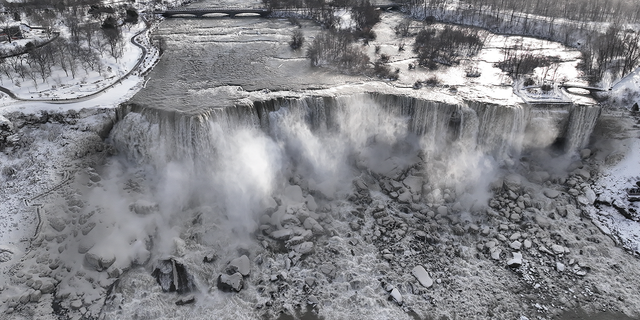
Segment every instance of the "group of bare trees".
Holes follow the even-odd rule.
[[[461,0],[457,6],[457,10],[462,10],[475,15],[491,15],[495,16],[506,15],[513,19],[518,15],[533,15],[545,17],[567,19],[588,22],[609,22],[616,21],[626,23],[638,23],[640,19],[640,7],[636,1],[630,0],[542,0],[520,1],[498,0]],[[410,4],[416,7],[422,6],[429,11],[437,10],[444,11],[446,6],[450,6],[450,1],[440,0],[407,0]]]
[[[418,60],[419,64],[433,70],[437,69],[439,64],[449,65],[458,64],[461,58],[475,56],[483,48],[486,37],[486,32],[476,28],[466,28],[448,25],[441,29],[431,26],[429,26],[421,30],[416,37],[413,48],[414,52],[418,54]]]
[[[360,73],[367,69],[369,65],[369,57],[357,46],[353,44],[353,39],[351,34],[347,32],[332,31],[324,33],[318,34],[308,48],[306,53],[307,57],[310,61],[312,66],[321,66],[325,65],[337,67],[340,70],[352,73]]]
[[[530,75],[536,68],[540,68],[544,71],[539,82],[543,84],[545,80],[555,81],[557,70],[560,62],[560,58],[556,56],[547,56],[533,52],[530,47],[526,46],[521,41],[515,44],[502,49],[503,59],[495,65],[514,79]],[[550,74],[551,78],[547,79]]]
[[[45,27],[44,31],[51,32],[48,26],[52,26],[56,20],[61,21],[67,28],[69,37],[61,36],[45,45],[35,44],[31,41],[24,47],[18,47],[6,52],[0,51],[0,74],[3,80],[7,79],[19,86],[26,81],[31,80],[37,89],[38,83],[46,82],[55,70],[64,72],[66,76],[76,77],[82,76],[81,71],[85,74],[94,71],[102,75],[108,69],[102,61],[107,58],[113,58],[116,62],[123,56],[125,40],[122,36],[122,27],[119,23],[120,18],[117,13],[111,14],[107,13],[103,10],[93,14],[89,14],[89,5],[93,5],[92,9],[97,7],[94,1],[75,1],[72,6],[61,8],[54,6],[46,0],[30,1],[21,10],[27,10],[32,20]],[[127,14],[129,21],[132,14],[130,9]],[[8,10],[18,10],[10,6]],[[121,15],[125,16],[125,11],[121,10]]]
[[[607,74],[616,79],[623,77],[640,65],[640,37],[637,31],[622,26],[626,24],[635,24],[640,22],[640,5],[639,1],[621,0],[547,0],[517,1],[495,0],[463,0],[454,5],[444,0],[408,0],[407,2],[413,9],[413,14],[429,20],[437,19],[448,22],[478,26],[497,32],[541,37],[561,42],[566,45],[579,48],[583,55],[584,62],[580,65],[586,79],[595,85]],[[524,53],[501,64],[515,74],[521,73],[511,67],[539,58]],[[612,26],[607,29],[602,27],[604,22]]]
[[[598,33],[592,35],[581,49],[583,59],[581,67],[584,71],[594,79],[601,79],[608,71],[614,79],[623,77],[628,74],[640,65],[640,34],[633,30],[628,29],[624,30],[618,25],[612,24],[604,34]]]

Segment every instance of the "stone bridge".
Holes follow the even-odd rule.
[[[179,9],[159,10],[154,11],[154,14],[160,14],[166,18],[170,18],[177,15],[183,16],[184,15],[200,18],[208,14],[222,14],[231,17],[241,14],[256,14],[262,17],[267,17],[274,11],[279,11],[277,8],[273,10],[265,8],[195,8],[191,9],[185,8],[177,8]],[[383,10],[387,11],[400,9],[400,4],[384,4],[382,5],[375,5],[373,6],[379,10]],[[284,9],[280,11],[286,11],[296,10],[297,9]]]
[[[270,9],[234,8],[235,9],[221,8],[210,8],[188,9],[173,9],[161,11],[154,11],[154,14],[159,14],[167,18],[170,18],[176,15],[189,15],[194,16],[200,18],[208,14],[222,14],[226,15],[230,17],[234,17],[240,14],[256,14],[262,17],[267,17],[271,13]]]

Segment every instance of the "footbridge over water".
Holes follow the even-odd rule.
[[[589,95],[599,92],[604,92],[612,90],[610,89],[612,88],[607,88],[595,87],[582,84],[566,82],[559,85],[560,88],[569,89],[581,89],[589,91]]]

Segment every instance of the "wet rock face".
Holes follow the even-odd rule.
[[[164,292],[176,292],[181,294],[190,292],[195,290],[196,288],[193,276],[189,273],[184,265],[172,258],[170,259],[158,261],[158,265],[154,270],[152,274]]]

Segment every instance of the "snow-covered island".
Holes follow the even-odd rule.
[[[87,2],[61,7],[9,2],[0,21],[0,82],[0,314],[9,319],[343,319],[362,318],[385,319],[632,319],[640,317],[640,296],[636,284],[640,274],[640,208],[628,190],[640,187],[638,88],[637,36],[625,27],[637,25],[629,3],[612,6],[586,6],[583,14],[571,9],[575,1],[539,1],[556,11],[479,1],[399,3],[226,2]],[[228,11],[190,17],[213,7]],[[240,12],[261,7],[269,16]],[[601,46],[617,49],[605,54]],[[607,25],[616,16],[619,25]]]

